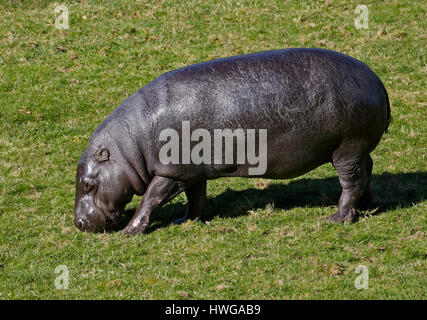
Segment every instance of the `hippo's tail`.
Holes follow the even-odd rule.
[[[390,104],[388,94],[384,86],[383,85],[384,94],[386,99],[387,109],[387,119],[385,128],[384,132],[386,132],[387,133],[389,125],[390,124],[392,120],[391,113]]]

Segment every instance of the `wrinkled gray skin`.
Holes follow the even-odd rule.
[[[268,129],[268,152],[266,178],[282,179],[296,177],[330,161],[336,169],[342,189],[337,212],[329,219],[339,222],[355,220],[357,208],[367,206],[370,201],[370,179],[372,168],[370,153],[378,144],[390,121],[390,109],[386,91],[381,81],[369,67],[354,58],[328,50],[300,48],[263,52],[205,62],[163,74],[125,100],[95,131],[79,162],[76,180],[75,225],[83,231],[103,231],[115,228],[125,206],[135,194],[144,196],[131,221],[121,232],[127,234],[136,234],[146,232],[152,213],[184,190],[188,199],[186,218],[196,220],[201,216],[206,200],[206,181],[225,176],[248,176],[248,164],[213,165],[162,165],[159,160],[159,150],[164,143],[158,140],[160,131],[172,127],[181,134],[181,121],[190,121],[192,130],[203,127],[213,133],[213,129]]]

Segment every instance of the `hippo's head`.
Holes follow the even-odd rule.
[[[110,230],[116,228],[123,212],[126,204],[130,202],[135,193],[142,193],[136,191],[132,182],[132,174],[127,165],[119,155],[110,152],[108,148],[102,145],[89,146],[83,154],[78,164],[76,178],[75,216],[74,223],[77,228],[83,231],[101,232]]]

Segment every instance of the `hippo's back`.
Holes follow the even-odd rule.
[[[376,112],[375,108],[380,105],[384,96],[382,83],[372,70],[362,62],[343,54],[322,49],[297,48],[262,52],[204,62],[166,73],[146,86],[150,101],[157,110],[164,109],[166,115],[178,121],[190,120],[201,127],[233,128],[238,127],[253,128],[255,124],[260,126],[279,127],[283,130],[293,130],[305,127],[319,128],[321,119],[340,122],[344,118],[353,117],[357,118],[368,112]]]

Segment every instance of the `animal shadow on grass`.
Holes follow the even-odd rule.
[[[217,216],[224,217],[234,217],[247,215],[248,211],[265,208],[269,204],[273,204],[275,208],[284,209],[290,209],[300,207],[316,207],[337,206],[338,200],[341,193],[341,188],[337,177],[331,177],[322,179],[302,178],[282,185],[277,179],[263,189],[254,187],[239,191],[228,189],[215,197],[208,199],[203,220],[208,221]],[[371,181],[371,188],[373,195],[373,208],[377,208],[369,215],[376,215],[398,208],[406,208],[423,201],[427,195],[427,172],[413,172],[409,173],[399,173],[395,174],[385,173],[378,175],[373,175]],[[148,233],[152,232],[158,228],[166,227],[185,214],[186,203],[172,203],[166,205],[153,215],[152,223]],[[120,228],[124,227],[134,214],[135,209],[126,210],[121,222]]]

